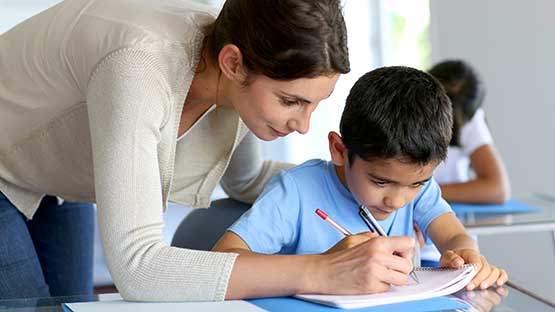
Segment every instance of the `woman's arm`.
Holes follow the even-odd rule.
[[[477,148],[470,156],[471,165],[476,174],[476,178],[468,182],[460,183],[444,184],[440,185],[443,197],[448,201],[467,203],[490,204],[502,204],[510,198],[510,182],[501,158],[493,146],[488,143]]]
[[[107,264],[114,282],[124,299],[138,301],[215,301],[224,299],[229,279],[237,254],[191,250],[167,246],[163,239],[163,212],[162,181],[159,163],[159,144],[164,143],[162,131],[171,110],[171,90],[162,69],[158,68],[161,57],[142,50],[123,49],[114,52],[100,63],[89,83],[87,94],[87,105],[91,135],[94,176],[99,228]],[[174,144],[175,138],[172,133],[171,142],[166,144]]]
[[[238,236],[232,232],[227,232],[214,247],[214,250],[239,253],[229,283],[226,299],[235,299],[280,296],[287,296],[300,293],[346,294],[360,294],[386,291],[390,284],[403,285],[407,283],[407,276],[412,267],[410,260],[414,246],[414,241],[407,237],[373,238],[350,248],[328,254],[316,255],[266,255],[251,252],[245,242]],[[397,252],[406,257],[395,256]]]

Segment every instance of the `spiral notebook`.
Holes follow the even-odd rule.
[[[448,295],[456,292],[465,287],[472,279],[476,273],[475,266],[468,264],[457,269],[422,267],[415,268],[415,271],[421,283],[417,283],[409,279],[409,284],[402,286],[392,286],[389,291],[382,293],[362,295],[329,295],[303,294],[294,296],[300,299],[330,306],[346,309],[368,307],[410,301],[419,300]]]

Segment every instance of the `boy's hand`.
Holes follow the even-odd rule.
[[[477,270],[477,274],[467,286],[467,290],[472,290],[478,286],[482,289],[485,289],[495,284],[500,286],[506,283],[508,279],[508,276],[505,270],[501,269],[489,264],[485,257],[477,251],[473,249],[461,249],[457,250],[449,250],[443,253],[440,259],[440,263],[441,267],[457,268],[465,264],[474,264]]]
[[[360,244],[370,239],[379,236],[375,233],[369,232],[364,232],[356,234],[347,236],[344,238],[331,248],[322,254],[329,254],[350,248]]]

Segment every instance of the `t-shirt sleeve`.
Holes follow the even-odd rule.
[[[452,211],[450,206],[441,196],[441,191],[436,181],[433,178],[428,181],[415,201],[414,214],[414,220],[419,226],[423,233],[426,233],[428,226],[433,220],[441,215]]]
[[[461,130],[461,143],[462,149],[466,155],[470,155],[480,146],[493,143],[493,139],[485,120],[485,113],[482,109],[478,109],[475,113],[470,122],[464,125]]]
[[[253,252],[269,254],[277,253],[284,247],[290,247],[297,243],[298,231],[298,223],[300,206],[298,189],[292,177],[287,174],[287,172],[282,172],[273,178],[268,184],[261,195],[249,210],[238,219],[228,230],[240,236]]]

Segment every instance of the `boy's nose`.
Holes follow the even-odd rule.
[[[400,193],[389,195],[391,196],[386,196],[384,199],[384,203],[388,208],[397,209],[403,207],[406,203],[403,194],[399,192]]]

